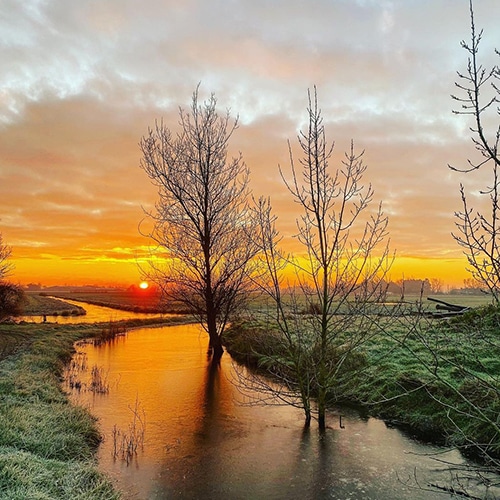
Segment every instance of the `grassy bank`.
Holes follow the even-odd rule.
[[[97,470],[95,459],[95,453],[100,440],[97,423],[90,413],[85,409],[71,405],[60,384],[64,366],[71,358],[75,341],[85,338],[102,336],[109,326],[105,324],[63,325],[55,324],[0,324],[0,498],[12,500],[43,499],[50,500],[84,499],[103,500],[119,499],[120,495],[106,477]],[[151,321],[120,321],[117,330],[145,325],[151,325]],[[187,321],[181,317],[177,321]]]
[[[28,316],[35,315],[58,316],[76,316],[85,314],[84,308],[70,304],[61,300],[33,293],[26,293],[26,302],[23,307],[23,314]]]
[[[0,343],[2,356],[0,367],[0,497],[12,499],[89,499],[113,499],[119,497],[108,480],[98,472],[94,460],[94,454],[99,442],[99,435],[95,421],[87,411],[70,405],[60,386],[60,380],[64,365],[71,357],[73,343],[77,340],[98,333],[98,329],[88,325],[81,327],[53,325],[0,325]]]
[[[142,313],[165,313],[180,314],[189,312],[182,304],[171,301],[167,302],[161,300],[161,296],[153,289],[142,290],[140,289],[130,289],[128,290],[76,291],[66,292],[54,292],[52,295],[60,298],[84,302],[89,304],[121,310]]]
[[[383,335],[365,346],[366,366],[345,384],[347,397],[361,403],[372,413],[397,423],[405,424],[427,438],[442,440],[447,444],[458,447],[467,452],[485,457],[483,451],[494,457],[500,457],[500,434],[497,423],[500,412],[500,319],[499,312],[491,309],[470,312],[462,317],[444,321],[427,323],[421,332],[409,332],[402,329],[391,336]]]
[[[491,308],[472,311],[459,318],[443,321],[425,321],[413,330],[403,321],[392,325],[390,330],[375,337],[357,351],[355,369],[342,374],[329,398],[332,404],[344,403],[359,405],[368,413],[408,427],[420,436],[454,445],[472,451],[474,443],[480,443],[491,455],[500,456],[500,434],[496,423],[500,412],[500,312]],[[235,324],[225,337],[229,352],[243,363],[258,366],[261,354],[280,354],[281,344],[276,332],[254,322]]]

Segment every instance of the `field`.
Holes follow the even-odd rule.
[[[338,394],[332,395],[331,403],[357,404],[366,412],[383,417],[389,422],[408,425],[411,429],[434,439],[442,438],[452,445],[466,447],[472,442],[489,443],[489,451],[498,452],[500,439],[498,432],[474,414],[471,403],[487,417],[495,420],[500,412],[500,404],[498,376],[500,372],[500,319],[497,312],[490,310],[489,314],[474,312],[446,321],[427,320],[409,335],[405,324],[392,325],[390,330],[363,346],[360,355],[365,361],[358,370],[339,380]],[[94,457],[100,438],[95,421],[87,410],[71,406],[60,385],[63,369],[73,353],[73,342],[88,337],[104,338],[109,325],[99,324],[66,325],[50,324],[0,324],[0,496],[14,500],[33,498],[65,499],[72,498],[103,500],[119,498],[108,479],[97,471]],[[145,309],[159,303],[157,294],[138,294],[135,290],[95,293],[66,293],[59,296],[95,303]],[[30,294],[28,306],[32,314],[63,313],[61,301],[37,294]],[[233,329],[228,338],[232,349],[239,349],[242,354],[256,353],[249,331]],[[445,301],[465,306],[475,306],[489,302],[484,296],[437,296]],[[149,324],[158,319],[121,322],[116,326],[118,330]],[[431,340],[439,359],[438,365],[432,363],[432,353],[426,346],[424,339]],[[272,331],[260,331],[264,343],[272,341]],[[262,308],[264,302],[254,302],[252,310]],[[180,316],[175,321],[187,322],[191,318]],[[461,401],[453,389],[458,390],[464,397]],[[407,297],[408,302],[416,301],[418,297]]]
[[[152,287],[145,290],[135,287],[127,289],[102,289],[88,290],[76,288],[70,291],[33,292],[26,293],[28,299],[25,309],[25,315],[75,315],[83,313],[78,308],[61,301],[56,298],[74,300],[96,305],[135,312],[152,313],[189,313],[183,305],[171,300],[164,300],[156,288]],[[470,307],[478,307],[490,303],[490,298],[486,295],[451,295],[441,294],[432,296],[450,303]],[[251,298],[247,308],[253,311],[268,307],[264,298],[255,296]],[[404,300],[409,303],[416,303],[420,297],[416,295],[407,295]],[[435,310],[435,304],[424,299],[424,306],[430,310]],[[387,303],[398,302],[399,296],[388,296]]]
[[[45,296],[38,293],[27,293],[26,296],[27,301],[24,307],[24,315],[31,316],[31,315],[64,316],[76,316],[85,314],[84,308],[82,308],[54,298]]]
[[[145,313],[180,313],[187,312],[184,307],[173,301],[163,301],[158,291],[154,288],[149,288],[145,290],[133,287],[128,289],[105,289],[86,291],[75,289],[71,291],[55,291],[50,293],[51,296],[63,299],[67,299],[85,302],[90,304],[129,311]]]
[[[423,303],[427,305],[430,309],[435,308],[435,304],[427,299],[431,298],[438,299],[453,304],[466,307],[475,308],[485,306],[490,304],[492,300],[490,296],[486,294],[467,295],[467,294],[459,295],[461,294],[431,294],[423,297]],[[405,298],[406,301],[415,303],[421,298],[417,295],[407,295]],[[388,300],[396,302],[398,300],[398,296],[394,296]]]

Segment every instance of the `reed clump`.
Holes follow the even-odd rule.
[[[119,429],[115,423],[112,433],[113,443],[113,458],[124,460],[128,466],[136,455],[139,449],[143,449],[145,436],[146,422],[146,417],[144,409],[140,407],[137,397],[134,406],[129,408],[134,416],[126,431]]]
[[[94,337],[92,341],[95,346],[99,346],[112,341],[120,336],[124,336],[127,332],[127,328],[120,323],[110,321],[109,324],[102,328],[99,334]]]
[[[91,378],[89,386],[90,391],[96,394],[105,394],[109,393],[109,384],[107,378],[107,374],[105,374],[103,368],[96,365],[94,365],[91,370]]]

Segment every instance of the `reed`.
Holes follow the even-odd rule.
[[[144,447],[146,423],[146,417],[144,409],[140,407],[140,404],[137,397],[136,398],[134,407],[128,406],[133,416],[132,421],[129,423],[127,431],[120,430],[115,423],[112,433],[113,443],[113,458],[119,458],[124,461],[129,465],[137,454],[138,450]]]
[[[117,337],[125,335],[127,331],[126,327],[119,323],[110,321],[109,324],[102,328],[99,334],[93,338],[93,343],[96,347],[112,341],[116,339]]]
[[[90,391],[96,394],[105,394],[109,393],[109,384],[107,379],[107,375],[104,372],[103,367],[99,367],[98,365],[94,365],[91,370],[91,378],[89,386]]]

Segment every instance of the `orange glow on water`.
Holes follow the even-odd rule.
[[[228,354],[224,354],[219,367],[211,367],[206,355],[207,336],[198,325],[182,325],[134,330],[110,343],[99,346],[85,344],[78,346],[75,366],[83,369],[74,372],[82,383],[82,390],[74,389],[71,394],[72,401],[89,409],[99,420],[99,428],[104,437],[98,453],[100,467],[117,481],[118,486],[133,498],[216,498],[224,496],[232,498],[321,498],[328,489],[345,498],[362,497],[385,498],[378,493],[388,490],[397,492],[400,498],[406,496],[393,470],[411,475],[417,466],[420,474],[435,470],[435,463],[426,448],[376,419],[362,419],[346,408],[345,428],[341,430],[337,427],[338,414],[329,414],[328,418],[332,425],[324,435],[303,431],[303,415],[300,409],[284,405],[262,405],[269,395],[254,392],[251,387],[238,385],[238,374],[245,375],[245,370],[232,362]],[[123,435],[140,437],[142,443],[128,463],[112,450],[120,450]],[[96,368],[109,386],[109,393],[95,393],[87,389],[91,383]],[[456,454],[449,459],[460,460]]]

